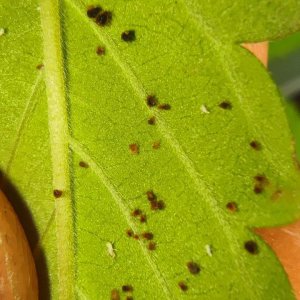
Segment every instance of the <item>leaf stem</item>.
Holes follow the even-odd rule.
[[[40,7],[44,54],[45,76],[48,106],[48,118],[50,137],[53,175],[53,190],[57,190],[62,191],[62,196],[56,200],[56,212],[55,216],[56,222],[56,235],[57,247],[58,291],[59,299],[74,299],[74,257],[73,214],[72,200],[70,186],[69,148],[68,144],[69,136],[68,124],[67,101],[66,95],[64,69],[64,61],[62,47],[62,40],[60,14],[60,0],[40,0]]]

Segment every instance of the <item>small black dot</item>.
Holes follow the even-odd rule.
[[[148,119],[148,124],[151,125],[155,125],[156,121],[156,119],[154,116]]]
[[[261,144],[257,141],[253,140],[255,141],[251,141],[250,144],[250,145],[254,150],[258,151],[262,149],[262,148]]]
[[[53,192],[54,197],[56,198],[60,198],[62,196],[63,192],[60,190],[55,189]]]
[[[109,11],[104,11],[102,12],[97,16],[95,22],[96,20],[96,23],[100,26],[106,26],[110,24],[112,19],[112,13]]]
[[[219,107],[223,109],[228,110],[232,109],[232,104],[228,101],[224,101],[220,103],[219,106]]]
[[[182,281],[181,280],[178,284],[179,288],[183,291],[186,292],[188,290],[188,286]]]
[[[226,208],[231,212],[236,212],[237,210],[237,203],[235,202],[229,202],[228,204],[227,202]]]
[[[96,51],[97,55],[101,56],[105,55],[106,49],[105,51],[105,47],[97,47]]]
[[[88,163],[84,162],[85,161],[80,161],[79,164],[80,167],[84,168],[88,168],[89,167]]]
[[[200,269],[201,270],[198,264],[194,262],[190,261],[192,262],[188,262],[187,264],[187,267],[191,274],[197,275],[196,274],[200,273]]]
[[[132,42],[136,40],[135,31],[133,30],[128,30],[124,32],[121,35],[122,40],[128,42]]]
[[[157,105],[158,101],[156,97],[157,96],[152,95],[148,95],[146,100],[147,104],[149,107],[153,107]]]
[[[96,7],[91,6],[91,8],[90,6],[87,10],[87,16],[90,18],[96,18],[98,14],[102,11],[102,8],[98,6]]]
[[[253,190],[256,194],[260,194],[264,191],[263,187],[259,184],[260,185],[255,185]]]
[[[133,291],[133,287],[130,285],[123,285],[122,287],[122,291],[125,292],[132,292]]]
[[[255,241],[249,240],[250,241],[246,241],[244,245],[245,249],[251,254],[255,255],[259,253],[259,249],[257,243]]]

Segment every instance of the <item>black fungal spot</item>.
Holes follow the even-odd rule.
[[[264,191],[263,187],[259,184],[257,184],[255,185],[253,190],[255,194],[260,194]]]
[[[142,213],[143,212],[139,209],[137,209],[133,210],[134,211],[130,214],[135,217],[136,217],[141,215]]]
[[[194,262],[191,261],[187,263],[187,267],[190,273],[194,275],[198,274],[199,272],[200,274],[200,268],[198,264]]]
[[[143,234],[142,232],[142,237],[147,240],[152,240],[154,236],[153,233],[149,232],[144,232]]]
[[[112,12],[108,11],[104,11],[97,15],[95,22],[100,26],[103,27],[109,25],[110,25],[112,18]]]
[[[105,55],[106,49],[105,51],[105,47],[99,47],[101,46],[97,47],[96,51],[97,55],[101,56]]]
[[[63,192],[60,190],[55,189],[53,192],[54,197],[56,198],[60,198],[62,196]]]
[[[80,161],[79,164],[80,167],[84,168],[88,168],[89,167],[88,163],[84,162],[85,161]]]
[[[238,208],[237,207],[237,203],[235,202],[228,202],[226,206],[227,209],[231,212],[236,212]]]
[[[147,197],[150,202],[156,200],[157,198],[153,191],[151,190],[150,190],[146,192]]]
[[[149,249],[147,250],[154,251],[156,248],[156,243],[151,241],[150,243],[149,241],[147,248]]]
[[[127,236],[129,237],[133,237],[134,236],[134,232],[130,229],[129,228],[126,232]]]
[[[91,6],[87,8],[87,16],[90,18],[96,18],[96,17],[102,10],[103,9],[99,6],[95,7],[93,6]]]
[[[111,300],[120,300],[120,295],[118,290],[117,289],[113,289],[111,292]]]
[[[37,71],[38,70],[42,70],[44,68],[44,64],[40,64],[36,66]]]
[[[130,143],[129,148],[132,154],[136,155],[139,154],[139,148],[138,144],[134,143],[135,144],[131,144]]]
[[[142,223],[146,223],[147,221],[147,216],[144,214],[140,216],[140,222]]]
[[[154,116],[148,119],[148,124],[151,125],[155,125],[156,121],[156,119]]]
[[[255,255],[259,253],[259,249],[257,243],[255,241],[251,240],[245,242],[244,247],[250,254]]]
[[[159,104],[158,107],[160,110],[170,110],[171,108],[170,104]]]
[[[122,287],[122,291],[125,292],[132,292],[133,291],[133,287],[130,285],[123,285]]]
[[[133,30],[126,30],[128,31],[124,31],[121,35],[121,39],[126,42],[132,42],[136,40],[136,38],[135,31]]]
[[[188,290],[188,286],[182,281],[181,280],[178,284],[179,288],[183,291],[186,292]]]
[[[158,101],[156,97],[157,96],[152,95],[148,95],[146,100],[148,107],[153,107],[157,105]]]
[[[257,141],[254,140],[250,142],[250,146],[255,150],[258,151],[262,149],[262,148],[261,144]]]
[[[232,104],[228,101],[224,101],[220,103],[219,106],[221,108],[227,110],[231,110],[232,108]]]

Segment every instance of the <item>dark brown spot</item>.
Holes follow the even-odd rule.
[[[130,144],[129,147],[130,150],[132,154],[136,155],[139,154],[139,145],[135,143],[134,144]]]
[[[105,55],[105,50],[106,52],[105,47],[99,47],[101,46],[97,47],[96,51],[97,55],[101,56]]]
[[[151,241],[151,242],[148,243],[148,248],[151,252],[152,251],[156,249],[156,243]]]
[[[123,285],[122,287],[122,291],[125,292],[132,292],[133,291],[133,287],[130,285]]]
[[[236,212],[237,210],[237,203],[235,202],[228,202],[226,206],[227,209],[231,212]]]
[[[262,184],[263,185],[268,185],[269,183],[269,182],[265,175],[261,174],[257,174],[259,175],[254,176],[254,180],[257,182]]]
[[[262,149],[262,148],[261,144],[257,141],[254,140],[250,142],[250,146],[255,150],[258,151]]]
[[[150,202],[150,206],[151,210],[158,210],[158,201],[157,200],[153,200],[151,201]]]
[[[140,238],[138,234],[134,234],[133,238],[136,240],[139,240]]]
[[[146,102],[148,106],[149,107],[153,107],[157,105],[158,101],[156,97],[157,96],[152,95],[148,95],[146,101]]]
[[[188,286],[182,281],[181,280],[178,284],[179,288],[183,291],[186,292],[188,290]]]
[[[247,241],[246,241],[244,245],[245,249],[251,254],[255,255],[259,253],[259,249],[257,243],[255,241],[251,240]]]
[[[156,118],[153,116],[148,119],[148,124],[151,125],[155,125],[156,122]]]
[[[95,7],[94,6],[90,6],[89,8],[88,6],[87,12],[87,16],[90,18],[96,18],[96,17],[102,10],[103,9],[99,6]]]
[[[108,11],[104,11],[97,15],[97,16],[95,21],[98,25],[102,27],[105,26],[110,25],[112,18],[112,12]]]
[[[153,233],[149,232],[144,232],[143,234],[142,232],[142,237],[147,240],[152,240],[154,236],[153,237]]]
[[[221,108],[227,110],[231,110],[232,108],[232,104],[228,101],[224,101],[220,103],[219,106]]]
[[[197,263],[190,261],[192,262],[188,262],[187,265],[187,267],[190,273],[194,275],[198,274],[200,272],[200,268],[198,264]]]
[[[35,67],[37,68],[35,69],[40,70],[44,68],[44,64],[40,64]]]
[[[134,236],[134,232],[130,229],[129,228],[126,232],[127,236],[129,237],[133,237]]]
[[[147,196],[147,197],[150,202],[156,200],[157,198],[153,191],[151,190],[150,190],[146,192]]]
[[[144,214],[140,216],[140,222],[142,223],[146,223],[147,221],[147,216]]]
[[[128,296],[127,295],[126,300],[133,300],[133,297],[132,296]]]
[[[261,194],[262,193],[264,189],[263,188],[260,184],[257,184],[255,185],[253,190],[255,194]]]
[[[53,192],[54,197],[56,198],[60,198],[62,196],[63,192],[60,190],[55,189]]]
[[[165,204],[163,200],[159,200],[157,203],[157,208],[160,210],[164,210],[165,208]]]
[[[118,290],[117,289],[113,289],[111,292],[111,300],[120,300],[120,295]]]
[[[156,150],[160,148],[161,144],[160,141],[156,141],[152,144],[152,148]]]
[[[121,35],[122,40],[128,42],[132,42],[136,40],[135,31],[133,30],[126,30],[128,31],[124,31]]]
[[[139,209],[134,209],[136,210],[132,211],[131,215],[135,217],[136,217],[142,214],[142,211]]]
[[[84,168],[88,168],[89,167],[88,163],[84,162],[85,161],[80,161],[79,164],[80,167]]]
[[[159,104],[158,107],[159,109],[164,110],[170,110],[171,108],[172,107],[168,104]]]

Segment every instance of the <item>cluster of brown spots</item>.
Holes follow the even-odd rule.
[[[60,190],[57,189],[53,190],[53,194],[55,198],[60,198],[63,194],[64,193]]]
[[[160,141],[155,141],[154,143],[153,141],[152,148],[156,150],[160,148],[161,144]]]
[[[178,284],[179,288],[184,292],[186,292],[188,289],[188,287],[186,283],[182,281],[181,280]]]
[[[103,10],[100,6],[89,6],[87,10],[87,16],[92,19],[94,19],[95,23],[102,27],[105,26],[110,25],[112,18],[112,12]]]
[[[238,208],[237,205],[237,203],[235,202],[229,202],[226,204],[226,208],[231,212],[236,212]]]
[[[105,47],[98,46],[100,47],[97,47],[96,51],[97,55],[101,56],[105,55],[106,50]]]
[[[85,161],[80,161],[79,164],[80,167],[84,168],[88,168],[89,167],[88,163],[84,162]]]
[[[156,121],[156,120],[155,116],[153,116],[148,119],[148,124],[151,125],[155,125]]]
[[[154,251],[156,248],[156,243],[152,241],[151,240],[148,244],[147,248],[149,249],[147,250]]]
[[[227,110],[231,110],[232,108],[232,104],[228,101],[224,101],[220,103],[219,106],[221,108]]]
[[[129,148],[130,152],[134,155],[140,154],[139,153],[139,145],[135,143],[131,144],[130,143]]]
[[[262,148],[262,146],[258,141],[254,140],[252,141],[251,141],[249,145],[252,146],[250,147],[257,151],[260,151]]]
[[[117,289],[113,289],[111,292],[111,300],[120,300],[120,295],[118,290]]]
[[[187,263],[187,267],[190,273],[194,275],[199,274],[201,269],[200,270],[200,266],[196,263],[192,261],[191,261]]]
[[[146,99],[146,102],[149,108],[157,106],[159,110],[170,110],[171,108],[170,104],[165,103],[161,104],[158,104],[158,100],[156,96],[154,95],[148,95]],[[155,123],[155,117],[150,118],[152,119],[147,120],[149,121],[147,122],[152,125]],[[150,123],[149,122],[150,120]]]
[[[251,240],[244,242],[244,247],[250,254],[255,255],[259,253],[259,249],[257,243],[255,241]]]
[[[155,195],[153,191],[150,190],[146,192],[147,197],[150,204],[151,211],[152,210],[161,210],[165,209],[165,204],[163,200],[157,200],[157,196]]]
[[[121,39],[126,42],[132,42],[136,40],[136,38],[135,31],[133,30],[126,30],[128,31],[124,31],[121,35]]]
[[[40,63],[42,64],[38,64],[36,67],[37,70],[42,70],[44,68],[44,64]]]
[[[131,214],[134,217],[139,218],[139,219],[141,223],[145,223],[147,222],[147,218],[146,214],[143,213],[142,210],[138,209],[134,209]]]
[[[264,175],[259,174],[254,177],[255,183],[255,185],[253,191],[257,194],[259,194],[263,192],[265,187],[269,184],[269,180],[267,179],[265,175]]]

